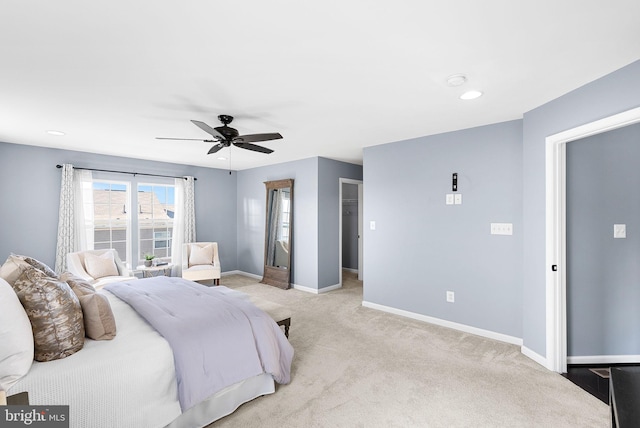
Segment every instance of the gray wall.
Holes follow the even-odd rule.
[[[364,148],[364,300],[370,302],[521,338],[522,288],[522,145],[522,121],[511,121],[498,124],[378,146]],[[451,175],[456,171],[459,175],[459,191],[463,196],[463,205],[445,205],[445,195],[451,192]],[[490,236],[491,222],[513,223],[514,236]],[[446,303],[446,290],[455,291],[455,303]],[[370,221],[376,221],[376,230],[369,230]]]
[[[358,184],[342,183],[342,190],[343,205],[342,212],[342,267],[350,269],[358,269],[358,263]]]
[[[318,289],[339,284],[341,263],[339,259],[339,249],[341,244],[339,240],[339,231],[340,211],[339,206],[340,198],[340,178],[362,180],[362,166],[323,158],[319,158],[318,179],[318,257]]]
[[[237,226],[238,246],[238,265],[240,270],[258,275],[263,275],[264,255],[265,212],[265,181],[294,178],[293,228],[291,280],[293,284],[315,289],[337,284],[340,265],[338,258],[339,216],[339,178],[362,179],[362,166],[315,157],[298,161],[238,171],[238,222]]]
[[[236,174],[229,176],[228,171],[80,152],[5,143],[0,142],[0,190],[5,202],[0,212],[0,263],[11,253],[30,255],[53,267],[55,260],[61,170],[56,168],[56,164],[71,163],[78,167],[127,171],[177,176],[192,175],[196,177],[196,225],[198,241],[218,241],[222,270],[237,270],[236,223]],[[119,179],[149,181],[143,176],[118,175]]]
[[[238,270],[262,276],[264,263],[265,215],[266,192],[264,182],[290,178],[294,179],[293,223],[291,281],[296,284],[317,289],[318,231],[318,199],[317,195],[318,181],[318,158],[309,158],[304,160],[239,171],[237,183],[237,211],[238,215],[237,230]]]
[[[524,346],[544,357],[546,353],[546,292],[545,277],[546,273],[545,256],[545,138],[558,132],[572,128],[640,106],[640,60],[621,69],[524,114],[523,137],[523,227],[524,232],[523,305],[522,327]]]
[[[640,124],[636,124],[567,144],[567,316],[568,356],[623,355],[640,355],[640,232],[640,174]],[[627,224],[627,239],[613,239],[613,224]]]

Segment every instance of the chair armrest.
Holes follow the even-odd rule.
[[[78,255],[71,253],[67,255],[67,268],[69,272],[82,279],[86,281],[90,282],[95,279],[86,272]]]
[[[127,277],[131,276],[131,274],[130,270],[115,252],[114,253],[114,260],[120,276]]]

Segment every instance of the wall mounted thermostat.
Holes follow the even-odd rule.
[[[453,173],[452,176],[452,191],[454,191],[454,192],[458,190],[458,175],[457,173]]]

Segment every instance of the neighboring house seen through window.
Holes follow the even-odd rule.
[[[132,183],[107,180],[93,180],[94,239],[94,249],[115,248],[120,257],[131,269],[142,263],[146,254],[154,254],[157,260],[163,260],[170,261],[175,203],[175,187],[171,185],[157,184],[138,184],[136,194],[132,195],[130,189]],[[133,204],[138,209],[130,209]]]
[[[139,207],[138,214],[139,240],[139,259],[144,259],[145,254],[154,254],[157,258],[170,260],[171,254],[171,249],[173,224],[175,205],[175,186],[150,184],[138,184],[138,203]]]

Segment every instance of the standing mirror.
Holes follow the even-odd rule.
[[[261,282],[270,285],[285,289],[290,287],[292,223],[293,191],[293,179],[285,179],[265,182],[266,190],[266,216],[265,239],[265,258],[263,278]]]

